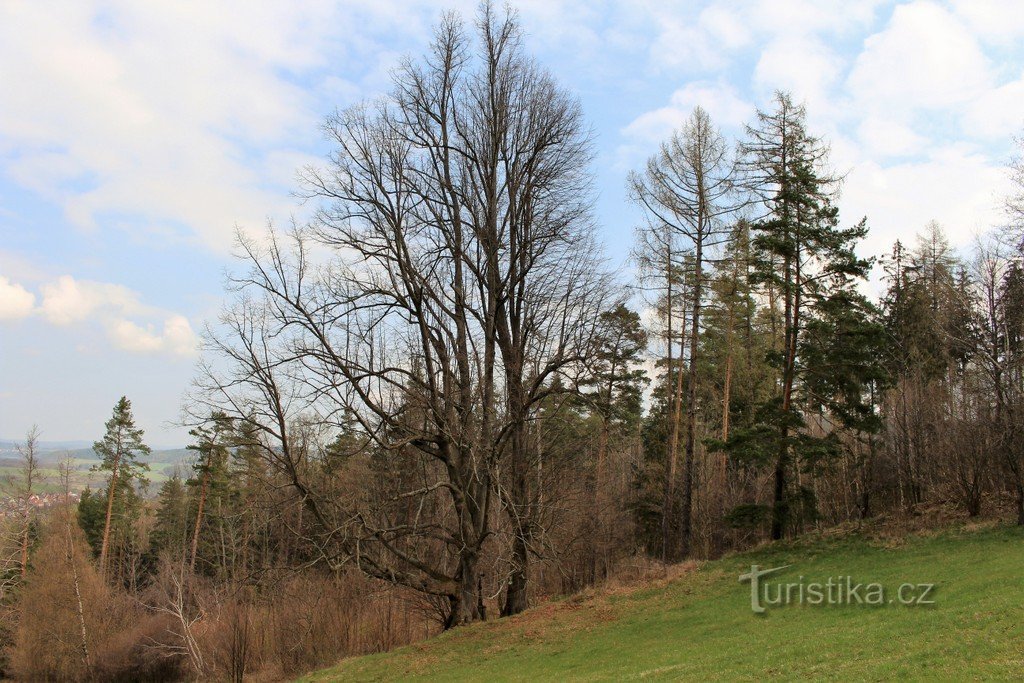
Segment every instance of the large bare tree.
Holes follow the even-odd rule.
[[[206,372],[202,404],[263,427],[266,457],[281,468],[319,522],[321,555],[336,562],[353,561],[369,573],[447,600],[449,626],[483,618],[482,557],[485,543],[499,526],[494,514],[500,504],[509,534],[508,576],[494,578],[506,587],[503,614],[523,610],[541,492],[531,474],[540,457],[528,436],[540,402],[552,392],[575,387],[593,349],[594,328],[610,292],[590,239],[589,140],[578,103],[524,53],[515,16],[498,14],[488,2],[479,11],[474,39],[455,15],[446,15],[437,28],[429,54],[420,61],[407,60],[395,73],[391,95],[329,116],[324,128],[334,148],[325,167],[303,170],[301,195],[319,206],[312,225],[292,232],[292,246],[242,241],[251,272],[234,283],[248,296],[211,336],[211,349],[230,360],[233,370]],[[302,416],[354,437],[349,441],[403,471],[380,470],[378,493],[340,502],[321,495],[288,446],[293,422]],[[312,249],[331,256],[313,265]]]

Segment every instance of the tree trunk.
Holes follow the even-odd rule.
[[[478,573],[478,554],[467,550],[461,556],[455,593],[449,596],[451,611],[445,629],[464,625],[485,619],[482,591],[482,580]]]
[[[872,516],[871,499],[871,492],[874,482],[873,472],[875,457],[875,444],[873,435],[868,435],[868,458],[864,465],[864,471],[862,479],[862,488],[860,506],[860,514],[862,519],[866,519]]]
[[[190,571],[194,572],[198,548],[198,544],[202,521],[205,503],[207,495],[210,463],[208,458],[204,471],[201,485],[194,530],[191,542],[190,557]]]
[[[692,519],[694,470],[695,466],[698,362],[700,331],[700,320],[702,289],[702,245],[699,238],[696,243],[694,268],[692,317],[690,323],[690,356],[688,362],[687,395],[687,418],[683,480],[682,516],[681,531],[681,558],[688,558],[692,551]]]
[[[669,236],[667,243],[666,274],[666,369],[666,387],[668,391],[668,410],[672,423],[670,427],[670,436],[666,454],[665,493],[663,499],[662,524],[662,561],[668,561],[670,554],[670,521],[674,503],[676,468],[676,453],[678,433],[678,402],[681,391],[673,388],[672,376],[673,370],[673,348],[672,344],[673,320],[673,286],[671,236]]]
[[[112,512],[117,482],[120,455],[117,455],[114,461],[110,481],[108,487],[108,500],[101,546],[100,561],[100,570],[101,574],[106,574],[108,552],[109,548],[109,539],[112,517]]]
[[[792,397],[795,378],[801,306],[801,295],[800,250],[798,246],[791,262],[787,261],[784,269],[787,274],[787,285],[784,292],[786,311],[785,348],[783,379],[779,452],[776,464],[771,536],[772,540],[778,540],[783,537],[789,514],[789,506],[786,493],[786,471],[789,464],[789,421],[792,408]]]
[[[788,507],[785,494],[786,488],[787,448],[783,445],[780,449],[774,473],[774,493],[772,515],[771,540],[780,540],[783,536],[788,516]],[[784,426],[781,431],[781,436],[784,444],[788,436],[788,429]]]
[[[509,616],[520,613],[528,608],[527,591],[528,550],[525,540],[520,534],[513,540],[512,556],[513,568],[506,593],[506,598],[501,612],[502,616]]]
[[[70,508],[66,511],[65,528],[67,557],[72,573],[73,588],[76,600],[76,614],[79,624],[81,642],[82,660],[87,672],[91,668],[91,664],[88,643],[88,635],[84,613],[84,607],[77,564],[74,555],[74,543],[71,530],[71,513]]]
[[[683,395],[683,379],[684,375],[680,366],[676,371],[676,381],[673,389],[670,381],[671,398],[671,428],[668,449],[668,462],[665,499],[663,515],[663,560],[668,561],[675,559],[675,545],[671,533],[671,521],[675,505],[675,496],[678,460],[678,447]],[[680,339],[685,338],[686,328],[684,315]],[[672,365],[671,346],[670,344],[668,357],[670,372]],[[681,351],[679,360],[681,365],[682,355]]]
[[[504,604],[501,610],[501,616],[511,616],[521,612],[527,608],[528,565],[529,561],[528,544],[530,529],[530,513],[528,502],[528,490],[526,464],[526,444],[522,428],[517,428],[517,434],[509,441],[513,455],[513,480],[511,485],[513,520],[513,535],[511,563],[512,568]]]
[[[728,441],[729,431],[731,388],[733,359],[731,333],[730,335],[727,351],[725,373],[723,390],[722,413],[722,441]]]

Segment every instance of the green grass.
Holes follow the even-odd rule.
[[[805,540],[713,561],[666,584],[546,603],[517,617],[467,627],[388,653],[348,659],[333,668],[310,675],[308,681],[405,680],[702,680],[819,679],[860,680],[967,680],[1020,679],[1024,674],[1024,529],[998,527],[972,531],[957,529],[895,543],[855,536],[837,540]],[[766,580],[790,583],[803,574],[807,582],[848,575],[861,582],[879,582],[887,588],[887,600],[901,583],[936,583],[933,606],[792,606],[776,608],[759,617],[750,612],[750,586],[737,580],[753,563],[768,567],[791,564],[791,568]]]

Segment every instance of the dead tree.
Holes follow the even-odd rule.
[[[648,215],[649,223],[669,232],[672,236],[664,241],[670,246],[678,239],[687,253],[685,307],[689,314],[684,327],[688,332],[686,359],[686,412],[680,530],[682,558],[690,555],[692,542],[692,517],[695,458],[697,441],[698,379],[702,303],[705,296],[706,263],[712,255],[711,250],[721,245],[729,233],[727,220],[738,210],[740,202],[736,198],[735,165],[722,136],[714,127],[707,113],[698,106],[680,130],[673,135],[648,162],[643,174],[633,174],[630,178],[631,196]],[[670,444],[670,474],[674,467],[674,452],[678,439],[678,415],[683,394],[679,390],[675,396]],[[666,515],[671,514],[672,495],[666,497]]]

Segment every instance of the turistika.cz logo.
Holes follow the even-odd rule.
[[[740,575],[739,582],[750,582],[751,610],[757,614],[765,613],[768,607],[779,607],[792,605],[831,606],[852,606],[856,605],[879,606],[893,604],[908,606],[924,606],[934,604],[932,597],[936,584],[922,583],[902,583],[893,591],[888,591],[885,585],[875,582],[866,583],[856,581],[850,576],[829,577],[826,581],[808,581],[802,574],[797,581],[785,582],[762,580],[766,577],[786,569],[793,565],[762,569],[759,565],[751,565],[750,572]]]

